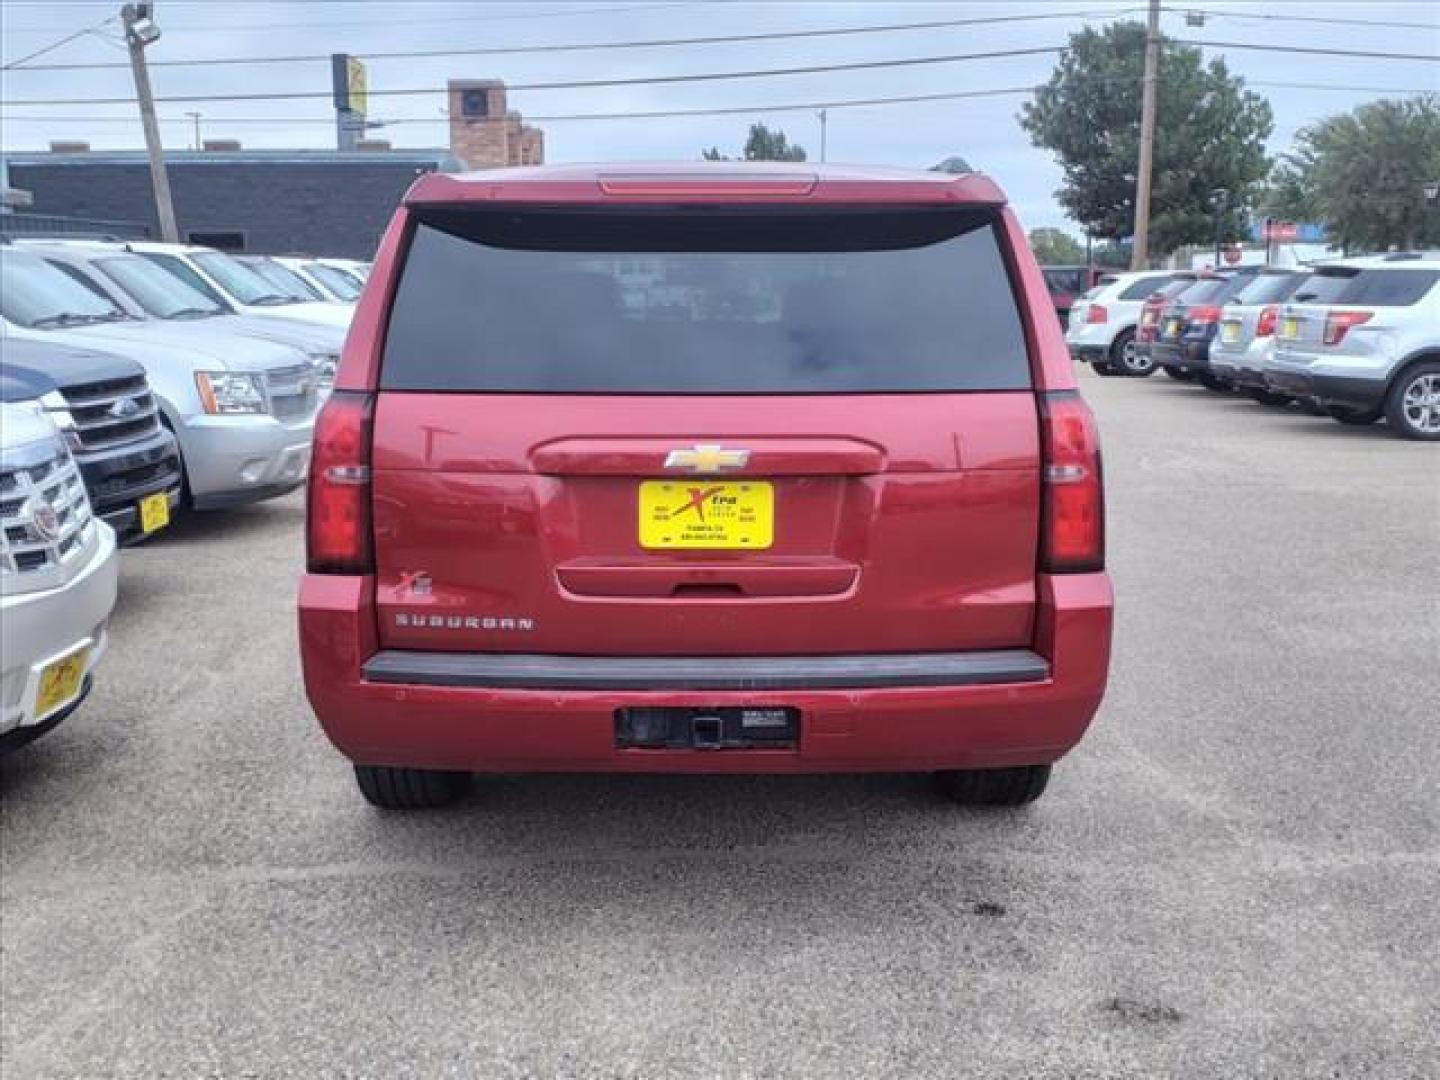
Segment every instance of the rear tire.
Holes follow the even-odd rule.
[[[1194,378],[1194,373],[1177,368],[1166,366],[1163,369],[1170,378],[1183,382],[1191,382]]]
[[[1111,364],[1119,373],[1128,377],[1148,377],[1154,373],[1157,364],[1150,355],[1140,351],[1136,342],[1134,330],[1127,330],[1118,335],[1112,344],[1110,352]]]
[[[356,765],[354,769],[358,786],[365,799],[374,806],[386,809],[420,809],[433,808],[449,804],[462,796],[469,787],[470,773],[381,766]]]
[[[1120,374],[1108,360],[1095,360],[1091,362],[1091,367],[1096,374],[1105,377],[1112,377]]]
[[[1385,400],[1385,414],[1390,427],[1405,438],[1428,441],[1440,441],[1440,361],[1425,361],[1405,371],[1390,387]]]
[[[952,801],[962,805],[1008,807],[1025,805],[1037,799],[1045,790],[1051,773],[1051,764],[995,769],[941,771],[935,775],[942,792]]]
[[[1208,373],[1203,373],[1198,376],[1199,383],[1207,389],[1217,393],[1228,393],[1233,389],[1233,385],[1227,380],[1220,378]]]

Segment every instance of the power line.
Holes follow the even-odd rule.
[[[0,71],[8,71],[14,69],[25,70],[18,67],[30,60],[47,54],[83,36],[93,34],[103,27],[117,20],[118,16],[111,16],[93,25],[72,33],[48,45],[34,51],[18,59],[0,66]],[[105,66],[116,67],[128,67],[128,64],[113,64]]]
[[[578,80],[506,85],[509,92],[691,83],[908,67],[1059,53],[1064,51],[1063,45],[973,53],[953,54],[794,67],[593,80]],[[331,90],[322,91],[260,92],[208,95],[185,95],[157,98],[157,102],[169,103],[318,99],[331,99]],[[48,106],[129,104],[129,98],[20,99],[7,102],[11,106]],[[442,88],[369,90],[368,97],[426,95],[446,92]]]
[[[834,109],[915,103],[1021,94],[1035,91],[1039,86],[1020,86],[985,90],[849,99],[829,99],[798,103],[777,103],[692,109],[559,114],[526,116],[527,123],[648,119],[816,110],[821,108]],[[1275,88],[1399,94],[1424,93],[1428,91],[1410,88],[1288,82],[1252,82],[1246,84]],[[334,117],[212,117],[210,122],[222,126],[229,124],[261,124],[275,126],[302,124],[333,125]],[[97,123],[134,123],[134,117],[68,116],[0,116],[0,120],[11,121]],[[445,116],[430,117],[398,117],[382,121],[384,127],[413,124],[445,124]],[[1099,79],[1105,82],[1139,82],[1139,76],[1116,76]],[[190,124],[189,118],[165,117],[160,122],[175,124]]]
[[[1083,19],[1104,17],[1117,13],[1094,11],[1067,11],[1004,16],[938,20],[903,23],[699,37],[456,49],[410,50],[358,53],[354,55],[366,60],[421,59],[472,56],[525,55],[738,43],[848,36],[1078,18]],[[189,60],[153,61],[151,67],[184,67],[290,63],[330,61],[330,53],[251,57],[206,58]],[[129,67],[123,63],[76,63],[31,66],[20,70],[31,71],[94,70]]]
[[[615,14],[637,11],[655,11],[692,5],[700,0],[678,2],[580,8],[570,7],[560,10],[537,12],[520,12],[496,15],[441,16],[404,18],[404,25],[429,25],[461,22],[468,23],[485,23],[523,19],[561,18],[591,14]],[[310,22],[221,23],[208,22],[204,25],[172,24],[166,19],[166,30],[170,33],[213,33],[217,31],[366,28],[393,27],[396,21],[392,15],[379,20],[365,20]],[[49,33],[51,28],[35,26],[8,27],[4,28],[7,35],[17,33]]]
[[[1173,39],[1185,44],[1215,48],[1296,54],[1335,56],[1357,58],[1434,62],[1440,61],[1440,55],[1348,50],[1317,47],[1195,40],[1191,39]]]
[[[1439,28],[1436,23],[1422,23],[1329,17],[1236,12],[1197,8],[1176,8],[1166,7],[1165,12],[1175,14],[1197,14],[1209,17],[1236,20],[1258,20],[1309,23],[1316,24],[1381,28],[1435,30]]]

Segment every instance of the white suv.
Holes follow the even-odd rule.
[[[1336,419],[1346,423],[1369,424],[1383,416],[1397,433],[1412,439],[1440,440],[1440,254],[1401,253],[1341,260],[1318,267],[1281,310],[1274,353],[1264,372],[1271,391],[1316,400]]]
[[[1073,359],[1090,364],[1099,375],[1147,376],[1155,371],[1155,364],[1149,355],[1135,348],[1135,336],[1144,301],[1157,290],[1173,279],[1169,273],[1137,272],[1106,275],[1071,308],[1066,337]]]
[[[117,594],[116,536],[109,526],[92,516],[82,477],[54,423],[35,403],[27,402],[0,404],[0,751],[10,750],[51,729],[76,708],[90,690],[92,670],[106,647],[105,627]]]

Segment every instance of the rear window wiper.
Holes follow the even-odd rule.
[[[174,310],[163,317],[169,319],[198,319],[212,317],[220,314],[218,310],[192,307]]]
[[[272,306],[289,304],[296,302],[295,298],[278,294],[262,294],[249,301],[251,304],[261,306]]]

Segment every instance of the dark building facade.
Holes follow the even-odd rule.
[[[446,150],[395,150],[384,147],[346,152],[315,150],[243,150],[230,143],[226,149],[167,152],[166,159],[181,241],[267,254],[299,253],[361,259],[372,259],[379,239],[402,195],[421,173],[458,170],[463,166]],[[32,214],[143,223],[152,237],[159,238],[147,158],[141,151],[92,151],[73,144],[63,152],[7,153],[10,184],[33,195]]]

